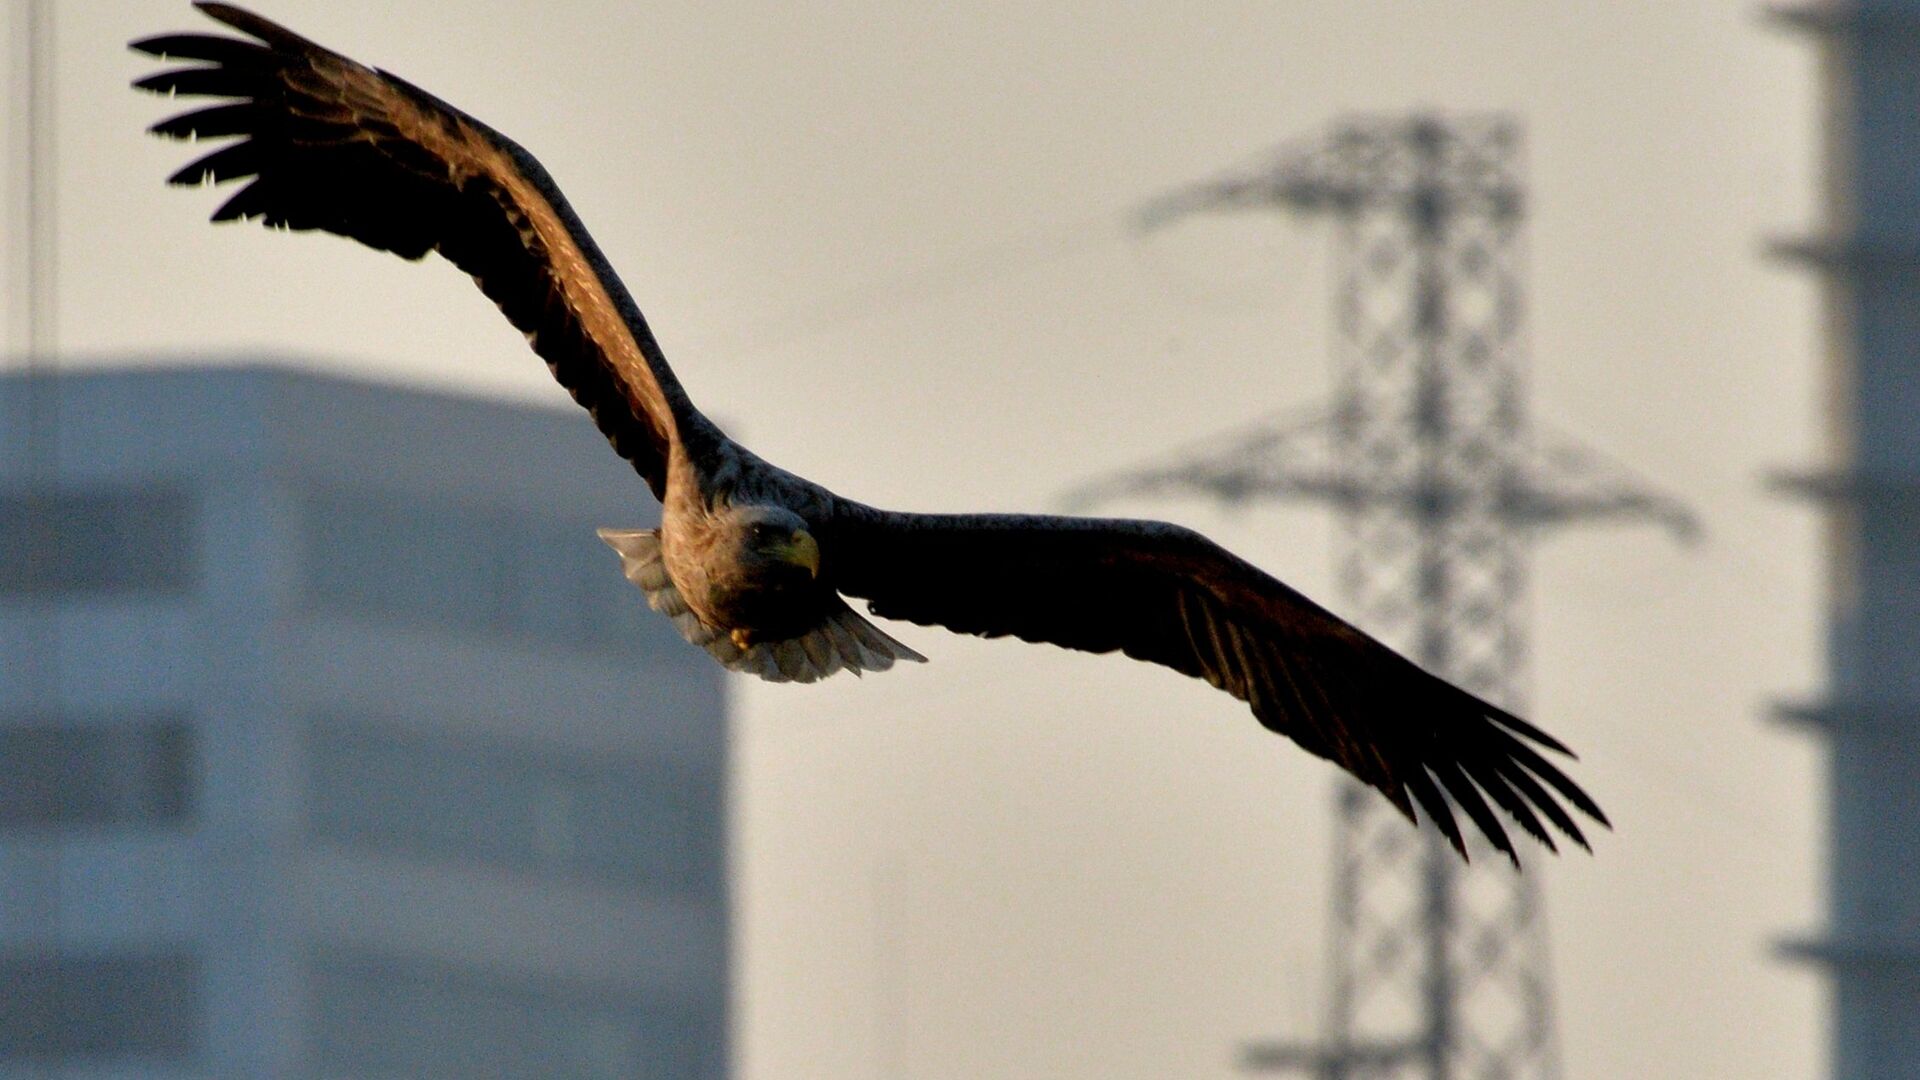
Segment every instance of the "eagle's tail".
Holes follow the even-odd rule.
[[[624,576],[644,592],[651,608],[668,616],[685,639],[702,648],[728,669],[754,674],[769,681],[809,683],[842,671],[885,671],[901,659],[925,663],[925,657],[876,628],[841,601],[820,623],[800,636],[784,640],[756,642],[743,649],[727,633],[707,625],[691,610],[668,575],[662,558],[659,531],[601,528],[597,535],[620,555]]]

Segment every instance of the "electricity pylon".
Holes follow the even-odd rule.
[[[1197,493],[1233,503],[1302,498],[1333,503],[1342,521],[1341,577],[1349,616],[1429,669],[1496,703],[1519,711],[1524,682],[1526,546],[1542,528],[1604,518],[1658,520],[1685,537],[1694,525],[1682,506],[1647,489],[1622,468],[1567,438],[1537,433],[1527,422],[1522,383],[1521,239],[1524,207],[1519,126],[1511,118],[1418,116],[1350,118],[1251,172],[1221,177],[1154,202],[1141,216],[1148,229],[1200,210],[1279,209],[1330,216],[1336,228],[1337,396],[1330,408],[1290,419],[1262,422],[1158,466],[1083,487],[1078,501]],[[1328,1079],[1531,1080],[1559,1075],[1539,886],[1481,843],[1470,866],[1461,864],[1435,829],[1411,829],[1386,801],[1348,780],[1338,792],[1328,1010],[1319,1040],[1251,1044],[1242,1056],[1249,1070],[1299,1073]]]

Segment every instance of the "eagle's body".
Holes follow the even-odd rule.
[[[842,596],[865,598],[871,613],[988,637],[1007,635],[1092,652],[1118,651],[1203,679],[1249,704],[1259,721],[1377,788],[1411,818],[1419,806],[1464,854],[1456,807],[1502,852],[1515,852],[1490,802],[1551,848],[1548,824],[1584,846],[1583,834],[1561,799],[1604,824],[1599,807],[1539,751],[1566,749],[1534,726],[1424,671],[1285,585],[1190,530],[1166,523],[1039,516],[903,514],[859,504],[767,463],[730,439],[689,401],[635,304],[553,182],[532,155],[479,121],[399,78],[352,61],[260,17],[222,3],[195,5],[252,38],[175,34],[134,43],[146,53],[196,62],[138,81],[144,89],[233,100],[155,124],[154,132],[175,137],[239,137],[174,175],[177,184],[252,178],[212,216],[334,232],[414,260],[434,250],[473,276],[662,503],[660,530],[601,530],[630,578],[685,636],[727,666],[778,681],[804,681],[924,659],[852,610]]]

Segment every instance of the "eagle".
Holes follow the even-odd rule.
[[[1518,867],[1519,856],[1495,806],[1551,851],[1555,832],[1588,849],[1576,812],[1606,827],[1604,812],[1548,755],[1573,756],[1562,743],[1521,718],[1432,674],[1200,533],[1166,522],[1037,515],[903,513],[862,504],[769,463],[730,438],[688,398],[631,296],[545,169],[516,142],[412,83],[321,46],[265,18],[225,3],[196,2],[198,10],[242,35],[182,32],[136,40],[131,47],[177,65],[133,83],[158,94],[226,99],[154,124],[151,132],[176,139],[233,139],[170,176],[173,185],[247,181],[211,214],[213,222],[256,219],[283,230],[325,230],[413,261],[435,252],[472,276],[661,503],[659,529],[601,529],[627,577],[685,638],[727,668],[774,681],[811,682],[841,672],[876,672],[923,657],[853,609],[846,598],[865,600],[866,614],[990,638],[1009,637],[1094,653],[1118,652],[1200,679],[1246,703],[1259,722],[1373,787],[1416,824],[1423,813],[1464,858],[1468,845],[1455,809]]]

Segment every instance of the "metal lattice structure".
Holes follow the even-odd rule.
[[[1081,500],[1198,493],[1238,503],[1261,499],[1314,499],[1334,503],[1343,524],[1341,574],[1348,616],[1433,671],[1509,709],[1523,706],[1527,542],[1543,526],[1601,517],[1656,519],[1685,533],[1692,523],[1678,504],[1650,493],[1619,467],[1563,437],[1537,437],[1529,427],[1523,400],[1521,135],[1511,118],[1423,116],[1349,119],[1253,172],[1218,179],[1158,201],[1142,217],[1149,228],[1194,211],[1279,208],[1330,216],[1336,228],[1337,396],[1330,409],[1265,422],[1146,470],[1087,487]],[[1247,1068],[1335,1078],[1547,1078],[1559,1075],[1538,876],[1520,875],[1482,844],[1470,866],[1461,864],[1435,829],[1411,829],[1386,801],[1350,780],[1338,792],[1327,1027],[1318,1041],[1252,1044],[1243,1055]]]

